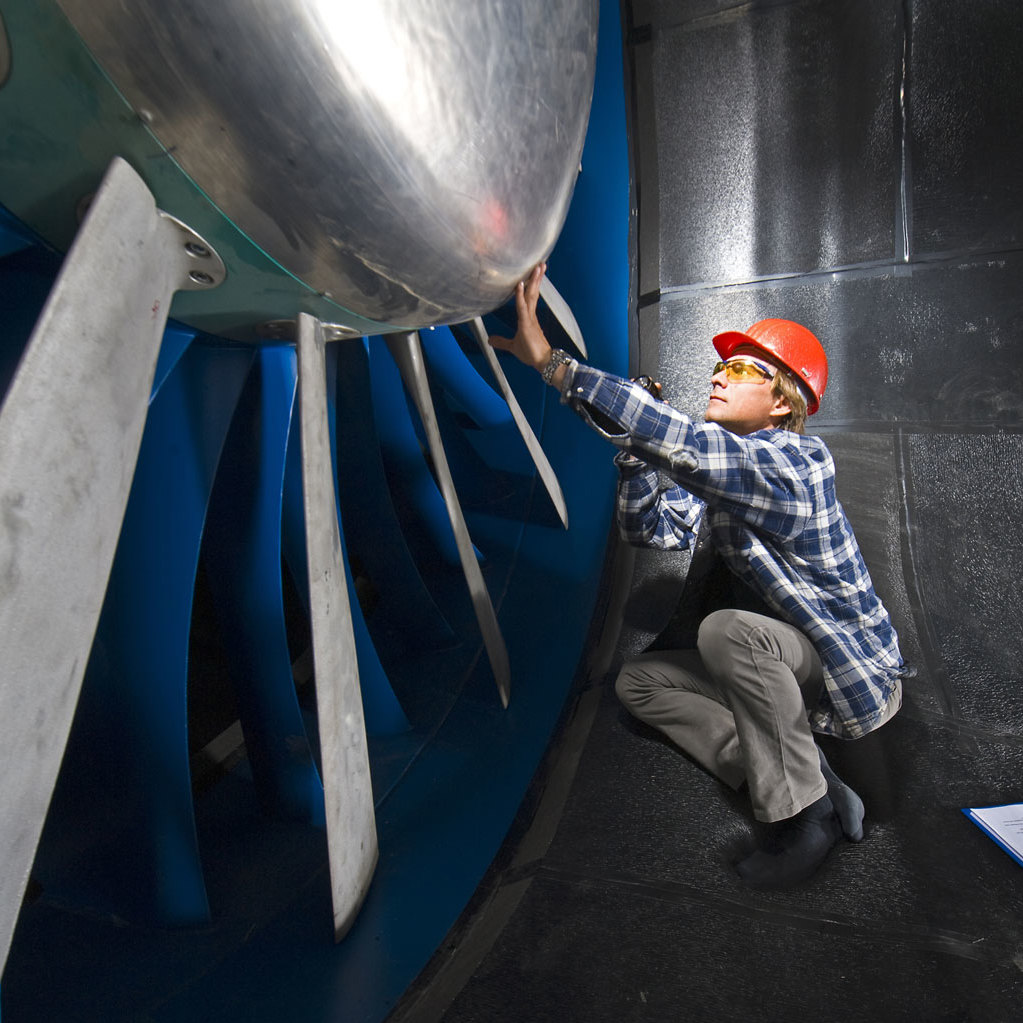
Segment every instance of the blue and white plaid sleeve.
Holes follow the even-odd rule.
[[[662,489],[661,476],[656,469],[624,453],[620,453],[614,460],[619,469],[617,501],[619,531],[622,538],[633,545],[666,550],[689,549],[699,526],[704,504],[677,484]]]
[[[655,468],[660,468],[694,496],[732,514],[758,529],[783,538],[798,535],[813,510],[811,495],[801,472],[795,470],[790,454],[781,446],[754,435],[742,438],[714,424],[696,424],[688,417],[653,397],[641,386],[573,361],[568,367],[562,389],[562,400],[573,405],[592,425],[621,449]],[[593,409],[611,426],[621,428],[618,433],[594,423]]]

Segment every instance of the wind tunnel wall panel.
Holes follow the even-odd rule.
[[[902,453],[899,436],[885,432],[828,432],[825,438],[836,464],[837,494],[852,524],[876,591],[889,611],[896,628],[903,657],[911,664],[921,664],[924,655],[916,619],[914,596],[909,592],[904,564],[908,555],[902,532],[903,506]],[[939,688],[926,677],[920,677],[914,684],[917,702],[929,710],[939,711],[944,706]]]
[[[812,325],[827,347],[830,369],[828,389],[820,412],[810,421],[811,430],[850,424],[909,423],[942,428],[952,423],[986,426],[1019,427],[1023,422],[1023,291],[1019,286],[1023,257],[1013,254],[983,262],[879,269],[875,274],[824,275],[782,285],[679,292],[642,311],[640,333],[643,365],[656,368],[659,360],[666,397],[684,412],[701,418],[705,408],[711,369],[717,356],[707,340],[721,329],[743,329],[761,317],[782,316]]]
[[[1023,236],[1023,208],[1018,200],[1023,149],[1023,111],[1020,104],[1020,78],[1023,47],[1020,37],[1020,6],[1017,0],[914,0],[908,5],[911,12],[909,86],[912,244],[917,255],[955,251],[987,251],[1018,247]]]
[[[659,192],[659,281],[644,280],[643,291],[701,282],[733,281],[770,274],[802,272],[891,258],[896,246],[896,209],[899,185],[899,157],[895,140],[894,76],[901,49],[894,8],[888,0],[809,0],[792,4],[734,8],[660,29],[651,42],[650,72],[657,96],[685,97],[684,102],[660,103],[640,117],[639,132],[656,137],[656,187]],[[644,169],[644,189],[649,189],[650,171]]]
[[[950,713],[994,733],[1023,737],[1023,593],[1018,584],[1018,554],[1023,548],[1023,438],[1019,434],[918,434],[909,439],[909,458],[914,496],[917,569],[945,679]]]

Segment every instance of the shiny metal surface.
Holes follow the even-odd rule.
[[[579,353],[584,359],[588,358],[588,353],[581,330],[569,305],[557,290],[546,275],[541,279],[540,296],[558,321]]]
[[[218,3],[99,0],[58,0],[59,5],[108,74],[178,163],[233,221],[287,270],[360,316],[406,328],[467,320],[500,304],[534,263],[548,254],[561,228],[578,170],[592,92],[597,18],[595,0],[521,0],[468,4],[461,0],[382,0],[342,3],[325,0],[222,0]]]
[[[554,470],[526,418],[512,390],[493,348],[489,343],[487,330],[481,318],[475,318],[470,325],[482,353],[498,385],[499,391],[509,406],[509,410],[545,487],[564,527],[568,529],[568,515],[565,497]]]
[[[190,291],[203,290],[218,287],[226,279],[226,269],[219,255],[206,240],[179,219],[161,211],[161,217],[176,230],[185,262],[185,274],[180,284],[180,290]]]
[[[334,476],[329,436],[323,327],[313,316],[299,315],[297,343],[302,470],[312,643],[335,938],[339,941],[349,930],[367,893],[378,860],[378,842],[356,649],[338,523]]]
[[[510,698],[510,664],[506,646],[486,584],[481,572],[456,492],[444,448],[429,386],[420,340],[416,332],[387,335],[386,341],[406,387],[415,404],[424,428],[436,478],[443,497],[476,617],[482,634],[502,705],[507,708]]]
[[[110,167],[43,309],[0,411],[0,577],[0,766],[4,779],[0,804],[0,967],[5,960],[71,726],[115,554],[147,414],[150,391],[172,295],[180,287],[195,287],[196,257],[184,249],[192,241],[184,226],[160,213],[144,183],[126,163],[117,159]]]

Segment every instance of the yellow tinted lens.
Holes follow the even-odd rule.
[[[736,360],[725,363],[718,363],[715,369],[715,374],[724,369],[728,380],[734,382],[742,382],[761,381],[769,379],[768,375],[756,365],[749,362]]]

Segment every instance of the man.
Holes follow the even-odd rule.
[[[743,597],[701,621],[696,650],[652,651],[625,665],[615,685],[619,697],[633,715],[660,730],[710,772],[735,789],[747,784],[755,818],[778,825],[769,841],[735,865],[740,877],[756,887],[783,887],[811,877],[842,836],[860,841],[864,809],[859,797],[836,777],[813,739],[813,731],[853,739],[883,725],[901,706],[903,663],[889,616],[875,593],[850,526],[835,495],[833,461],[822,440],[802,435],[804,417],[817,411],[827,380],[827,360],[818,339],[806,328],[787,320],[763,320],[744,332],[726,332],[713,338],[719,356],[702,425],[655,398],[658,390],[589,368],[550,346],[535,316],[543,264],[516,291],[518,326],[514,339],[492,338],[490,342],[536,368],[588,422],[619,447],[618,519],[622,535],[633,544],[669,549],[695,549],[720,555]],[[665,490],[660,473],[672,480]]]

